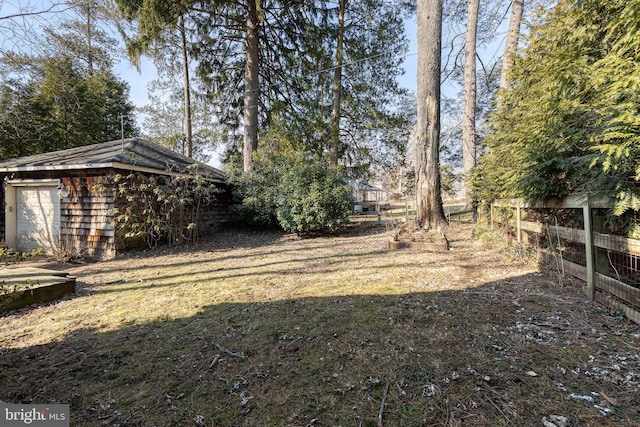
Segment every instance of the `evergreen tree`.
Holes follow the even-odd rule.
[[[211,158],[207,152],[212,146],[212,142],[218,139],[216,122],[209,109],[208,103],[198,98],[191,103],[190,113],[192,125],[192,150],[189,156],[188,151],[188,141],[186,136],[184,119],[184,96],[183,87],[176,87],[175,82],[168,78],[151,82],[149,94],[149,104],[139,110],[143,118],[143,137],[157,143],[206,163]]]
[[[397,77],[402,73],[401,64],[407,45],[402,19],[405,13],[394,0],[368,0],[359,2],[322,3],[309,23],[303,49],[291,77],[303,89],[292,93],[294,108],[282,108],[273,110],[281,119],[272,123],[287,127],[278,131],[289,134],[292,140],[300,141],[303,149],[330,163],[346,166],[351,174],[358,175],[378,172],[376,165],[381,165],[404,152],[411,127],[409,115],[414,113],[402,107],[408,94],[398,86]]]
[[[0,86],[0,160],[24,156],[42,151],[41,142],[50,139],[52,134],[51,123],[47,119],[48,107],[38,95],[37,86],[31,82],[17,81],[10,78],[5,78]]]
[[[266,1],[248,0],[240,2],[219,2],[209,3],[187,2],[177,4],[167,1],[146,0],[138,3],[120,1],[119,5],[125,16],[139,21],[139,37],[135,42],[140,44],[143,50],[163,32],[178,25],[180,19],[188,17],[197,34],[197,42],[190,43],[189,50],[198,63],[198,75],[207,83],[210,98],[218,104],[216,111],[228,129],[242,129],[244,137],[244,169],[249,172],[252,168],[252,153],[257,148],[260,123],[268,119],[271,110],[276,103],[288,101],[287,93],[291,88],[281,82],[290,82],[288,62],[293,59],[302,39],[304,22],[304,2]]]
[[[90,76],[87,69],[74,62],[70,56],[64,56],[29,58],[30,65],[27,69],[15,63],[6,65],[0,74],[5,77],[1,92],[2,111],[0,115],[0,144],[2,148],[0,155],[3,159],[98,143],[121,138],[121,115],[125,115],[125,137],[137,135],[133,113],[133,106],[128,100],[128,86],[112,74],[110,70],[97,70]]]
[[[507,90],[511,88],[510,78],[509,74],[516,57],[516,51],[518,46],[518,42],[520,38],[520,30],[524,9],[524,0],[511,0],[511,11],[504,52],[502,63],[502,68],[500,85],[500,89]]]
[[[44,28],[49,55],[61,54],[71,56],[77,65],[85,69],[90,76],[97,70],[111,69],[113,62],[113,58],[118,52],[112,48],[117,45],[117,41],[109,35],[109,31],[104,24],[115,19],[113,8],[108,0],[67,0],[67,5],[72,13],[72,18],[61,21],[57,26],[48,26]]]
[[[139,3],[121,2],[120,6],[125,16],[137,20],[139,32],[129,45],[143,52],[165,32],[178,25],[181,16],[195,35],[190,39],[188,51],[197,64],[197,75],[204,83],[222,138],[235,143],[234,150],[239,150],[242,144],[244,171],[252,170],[252,154],[258,146],[257,140],[275,124],[287,127],[277,132],[286,132],[308,151],[317,153],[321,158],[333,151],[335,162],[339,156],[343,163],[350,165],[372,149],[366,144],[381,138],[372,131],[380,123],[386,126],[397,121],[397,114],[391,114],[394,103],[402,93],[395,82],[406,41],[403,35],[402,20],[392,0],[343,1],[338,6],[330,2],[270,1],[217,2],[204,4],[187,2],[175,6],[163,0],[146,0]],[[342,54],[338,54],[338,39],[342,40]],[[241,132],[243,136],[242,143],[233,137]]]
[[[37,46],[23,47],[32,54],[11,53],[3,55],[0,71],[2,112],[0,112],[0,157],[7,158],[63,149],[121,138],[121,117],[124,116],[125,137],[137,135],[132,106],[130,102],[127,84],[112,73],[115,40],[110,37],[103,23],[112,17],[108,2],[100,0],[71,0],[67,5],[67,15],[56,15],[56,26],[45,27],[43,33],[46,41]]]
[[[576,1],[564,0],[548,15],[545,23],[534,29],[528,46],[511,71],[511,89],[504,93],[501,108],[494,112],[491,122],[492,130],[486,141],[490,151],[482,159],[476,180],[479,196],[486,200],[501,197],[524,197],[533,201],[583,191],[612,195],[618,200],[616,212],[621,213],[628,209],[640,209],[639,165],[640,161],[640,71],[639,26],[636,17],[640,7],[639,0]]]

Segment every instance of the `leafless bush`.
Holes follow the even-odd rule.
[[[75,240],[72,235],[64,234],[50,243],[51,251],[50,255],[54,258],[55,261],[62,263],[69,263],[83,259],[87,253],[87,246],[86,242]]]

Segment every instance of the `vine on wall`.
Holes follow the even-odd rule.
[[[113,212],[114,218],[112,223],[118,233],[126,238],[143,239],[149,247],[156,247],[159,242],[165,241],[170,244],[195,243],[198,238],[198,224],[204,209],[213,202],[220,191],[215,184],[208,181],[198,174],[188,174],[161,176],[132,173],[128,175],[117,174],[114,178],[116,201]]]

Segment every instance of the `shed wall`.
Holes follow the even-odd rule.
[[[113,227],[114,211],[131,205],[124,196],[116,197],[114,178],[117,171],[110,169],[90,169],[91,170],[39,171],[22,172],[13,174],[13,179],[59,179],[63,189],[69,192],[60,201],[60,244],[81,249],[87,257],[102,260],[112,258],[121,250],[137,247],[146,246],[144,239],[124,237],[124,232]],[[220,192],[213,201],[203,208],[198,223],[198,234],[202,236],[211,233],[225,224],[237,220],[237,216],[232,210],[231,192],[226,184],[219,183]],[[6,226],[5,215],[0,213],[0,241],[6,238]],[[0,206],[4,206],[7,200],[6,190],[0,185]]]
[[[114,257],[116,253],[115,240],[115,229],[111,223],[113,219],[114,198],[112,184],[106,176],[88,176],[84,177],[62,177],[62,184],[69,189],[69,195],[62,200],[61,207],[61,241],[65,244],[69,244],[82,249],[90,257],[98,259],[108,259]]]
[[[233,205],[231,190],[227,185],[219,184],[218,187],[220,191],[216,196],[214,200],[205,207],[201,215],[199,227],[199,233],[206,234],[212,232],[224,225],[236,222],[238,221],[238,214],[232,210],[232,203]]]
[[[6,200],[5,191],[6,193],[4,182],[0,181],[0,245],[6,241],[6,236],[5,213],[5,208]]]

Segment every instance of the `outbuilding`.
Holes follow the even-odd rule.
[[[116,189],[116,176],[135,174],[165,178],[178,175],[196,173],[209,182],[214,183],[221,190],[213,202],[206,205],[206,215],[202,215],[197,226],[199,230],[205,230],[231,219],[230,198],[226,191],[226,177],[222,171],[143,139],[131,138],[53,152],[23,157],[0,162],[0,177],[3,181],[0,191],[0,206],[5,205],[5,214],[0,216],[0,239],[8,247],[21,251],[30,251],[39,247],[50,253],[61,240],[82,247],[87,256],[99,259],[113,258],[117,252],[132,245],[134,240],[120,234],[113,224],[115,212],[126,208],[127,197],[118,196]]]

